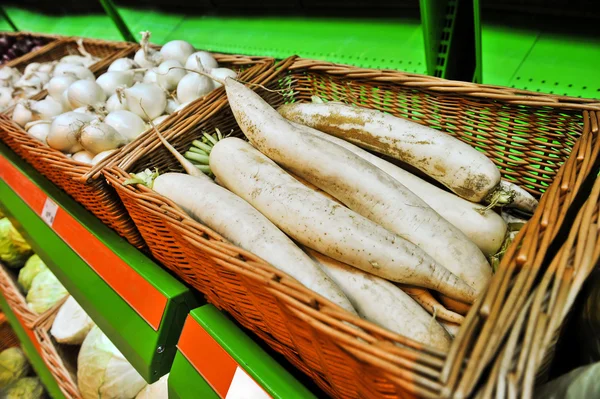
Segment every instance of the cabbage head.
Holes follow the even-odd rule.
[[[53,306],[64,297],[68,295],[68,292],[60,282],[49,269],[46,269],[33,278],[30,290],[27,294],[26,300],[30,309],[37,314],[42,314]]]
[[[546,383],[535,390],[534,395],[534,399],[579,399],[596,398],[600,397],[600,385],[598,382],[600,379],[600,362],[577,368],[568,373]]]
[[[18,278],[18,282],[26,293],[30,290],[33,279],[42,271],[47,270],[47,267],[37,254],[33,254],[27,261],[24,266],[19,272]]]
[[[0,260],[8,266],[15,268],[21,267],[33,252],[29,245],[11,223],[8,218],[2,218],[0,221]]]
[[[148,385],[143,389],[138,394],[134,399],[161,399],[168,398],[168,378],[169,374],[166,374],[157,381],[152,384]]]
[[[79,389],[83,399],[95,399],[99,398],[106,399],[134,398],[147,384],[144,380],[99,328],[95,325],[89,333],[82,344],[78,357],[77,379]]]
[[[64,344],[81,345],[87,335],[95,324],[71,295],[59,309],[50,331],[50,334],[55,338],[57,342]]]
[[[20,379],[8,387],[6,389],[2,394],[2,398],[11,399],[41,399],[44,395],[44,389],[38,377],[28,377]]]
[[[27,374],[30,369],[29,363],[23,352],[20,348],[14,347],[0,352],[0,391]]]

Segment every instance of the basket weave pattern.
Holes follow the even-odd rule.
[[[19,340],[5,316],[1,311],[0,314],[0,353],[6,349],[19,346],[20,344]]]
[[[452,388],[463,371],[463,362],[467,354],[463,346],[477,339],[482,327],[473,321],[464,329],[448,354],[440,353],[346,313],[256,257],[227,243],[222,237],[189,217],[174,203],[144,187],[121,185],[128,175],[122,168],[112,167],[103,172],[116,189],[154,256],[190,284],[204,293],[209,301],[229,312],[243,325],[256,333],[334,397],[404,397],[409,393],[424,397],[438,397]],[[283,94],[256,89],[273,107],[292,101],[310,101],[312,94],[329,101],[343,101],[393,113],[442,130],[483,150],[498,165],[505,179],[516,181],[538,197],[555,180],[552,190],[546,193],[532,223],[539,227],[524,230],[513,249],[520,245],[534,252],[538,249],[539,229],[559,208],[563,217],[582,181],[599,155],[593,151],[591,130],[586,127],[595,113],[582,112],[581,108],[593,110],[598,104],[585,100],[551,97],[506,89],[455,82],[395,72],[366,70],[307,60],[296,60],[287,72],[280,68],[262,81],[270,89],[284,90]],[[185,151],[203,130],[210,133],[217,127],[224,133],[241,134],[228,106],[213,103],[211,110],[201,110],[192,130],[166,131],[169,141],[180,151]],[[150,167],[157,167],[161,173],[183,171],[175,160],[157,141],[153,146],[148,145],[144,153],[121,161],[128,171],[137,172]],[[511,258],[508,254],[500,268],[505,271]],[[355,330],[347,324],[358,326],[363,330]],[[562,219],[554,217],[554,221],[560,225]],[[569,157],[574,146],[575,154]]]

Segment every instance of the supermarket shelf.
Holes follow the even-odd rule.
[[[153,382],[169,371],[176,350],[175,346],[186,316],[197,304],[190,291],[181,283],[152,261],[130,245],[8,149],[4,144],[0,144],[0,204],[8,213],[16,226],[63,284],[104,332],[148,382]]]
[[[423,33],[421,23],[418,19],[370,20],[288,17],[236,17],[188,16],[119,7],[119,12],[132,33],[136,36],[140,30],[151,30],[153,43],[162,44],[169,40],[184,38],[195,46],[209,51],[283,58],[296,54],[300,56],[371,68],[386,68],[426,74],[427,70]]]
[[[19,30],[62,35],[69,36],[78,36],[109,40],[123,40],[119,31],[113,23],[109,16],[103,13],[82,15],[46,15],[21,8],[12,7],[3,7],[7,13]]]
[[[587,98],[600,98],[600,76],[597,72],[600,61],[600,38],[572,36],[553,33],[538,29],[526,29],[483,23],[482,28],[482,65],[483,83],[506,86],[547,93]]]
[[[39,344],[32,330],[28,329],[23,321],[13,312],[0,291],[0,309],[3,311],[17,336],[21,344],[22,348],[29,360],[33,368],[45,387],[50,396],[54,399],[64,399],[65,397],[62,393],[58,385],[54,376],[47,367],[41,356]]]
[[[241,397],[285,399],[308,399],[316,397],[264,351],[230,320],[212,305],[206,305],[192,311],[186,321],[178,345],[178,349],[169,378],[169,397],[183,399]],[[240,392],[244,392],[244,396],[240,396]]]

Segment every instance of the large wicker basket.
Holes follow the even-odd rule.
[[[415,395],[433,398],[452,394],[460,377],[467,376],[464,359],[470,355],[473,344],[484,331],[487,319],[481,305],[500,306],[494,299],[498,283],[506,290],[506,275],[519,274],[510,263],[516,253],[534,254],[554,240],[555,235],[540,235],[539,231],[561,223],[583,181],[597,161],[596,133],[586,127],[592,115],[581,110],[600,108],[594,101],[564,98],[388,71],[376,71],[307,60],[296,60],[287,71],[281,68],[261,80],[268,89],[283,89],[284,93],[255,89],[274,107],[289,101],[310,101],[312,94],[327,100],[343,101],[392,113],[444,131],[484,151],[497,165],[505,178],[520,184],[537,197],[546,192],[535,215],[511,248],[490,288],[470,313],[449,353],[439,352],[352,316],[251,254],[228,243],[214,231],[193,220],[172,202],[144,187],[121,185],[129,175],[117,166],[104,170],[105,176],[116,189],[154,256],[190,284],[204,293],[209,301],[232,314],[241,324],[253,331],[314,380],[331,396],[348,398],[371,397],[397,398]],[[223,132],[241,134],[226,101],[199,111],[191,128],[164,132],[179,151],[185,150],[203,131],[212,132],[217,127]],[[156,166],[161,173],[182,170],[173,157],[157,143],[144,153],[123,161],[133,173]],[[473,355],[469,364],[478,367],[479,359]],[[510,329],[514,320],[505,320],[504,329]]]
[[[59,345],[50,334],[50,330],[57,313],[55,311],[53,314],[37,326],[34,332],[37,339],[40,345],[41,355],[49,370],[55,378],[58,385],[65,397],[69,399],[81,399],[77,383],[76,373],[77,369],[77,357],[80,347],[72,345]]]
[[[106,183],[100,172],[103,167],[111,162],[113,158],[109,157],[94,167],[76,161],[34,139],[7,117],[0,116],[0,132],[4,131],[1,137],[21,156],[42,174],[70,195],[106,224],[138,248],[144,249],[145,245],[137,230],[115,192]],[[269,68],[274,61],[269,58],[214,54],[220,65],[240,71],[240,78],[250,81],[258,74]],[[196,110],[197,101],[192,103],[176,114],[172,115],[159,126],[161,130],[173,126],[177,126]],[[128,45],[125,51],[118,52],[118,56],[113,55],[100,65],[96,64],[93,70],[97,76],[103,73],[114,59],[133,55],[139,47]],[[144,140],[153,135],[152,131],[148,130],[127,146],[121,148],[118,152],[136,151],[144,147]],[[223,89],[217,89],[206,98],[215,99],[223,95]]]

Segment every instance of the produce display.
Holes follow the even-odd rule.
[[[0,66],[3,64],[26,54],[37,50],[49,42],[47,38],[35,38],[23,36],[0,35]]]
[[[27,358],[21,349],[17,347],[12,347],[0,352],[0,398],[7,399],[36,399],[44,397],[44,389],[38,377],[32,376],[32,369]]]
[[[47,99],[38,102],[24,100],[45,89],[53,89],[58,85],[63,85],[77,79],[94,79],[93,75],[87,68],[100,60],[86,51],[80,40],[78,50],[82,55],[67,55],[56,61],[39,63],[35,62],[29,63],[24,69],[22,73],[17,69],[6,66],[0,69],[0,112],[16,105],[13,115],[14,120],[23,126],[33,121],[47,119],[57,115],[62,108],[60,103]],[[40,129],[34,129],[33,133]]]
[[[12,115],[12,119],[36,139],[84,164],[96,164],[109,155],[116,149],[132,141],[150,127],[149,122],[159,125],[171,114],[178,112],[191,102],[204,96],[219,86],[211,79],[199,73],[210,73],[218,77],[237,77],[236,72],[226,68],[221,68],[210,53],[195,50],[191,44],[181,40],[175,40],[167,43],[158,51],[149,46],[150,32],[142,32],[141,47],[132,59],[120,58],[111,63],[107,71],[96,78],[87,67],[93,63],[90,55],[65,57],[56,63],[51,63],[51,68],[46,74],[49,81],[39,80],[49,92],[48,97],[40,101],[20,101],[16,106]],[[13,74],[12,80],[17,80],[17,72],[2,69],[0,74]]]
[[[495,208],[516,206],[522,213],[535,210],[536,200],[519,187],[501,182],[497,167],[480,152],[450,136],[407,120],[363,108],[316,100],[313,104],[292,103],[275,110],[256,93],[233,79],[212,78],[225,86],[231,110],[247,141],[217,133],[203,133],[182,156],[156,131],[160,139],[179,161],[187,173],[158,173],[148,169],[131,177],[125,184],[144,184],[179,205],[191,216],[242,248],[254,253],[316,292],[347,310],[390,330],[433,347],[447,350],[471,304],[488,284],[493,272],[490,262],[500,257],[514,231]],[[447,191],[364,149],[399,158],[447,186]]]

